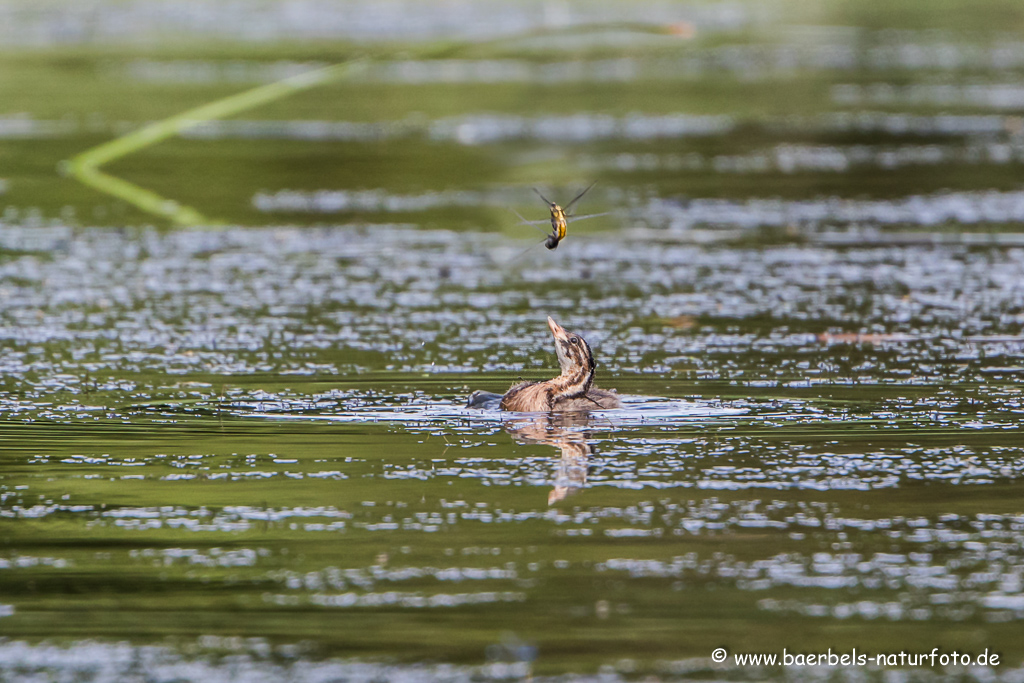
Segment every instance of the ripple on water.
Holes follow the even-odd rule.
[[[567,613],[606,614],[559,585],[623,585],[637,615],[671,603],[678,615],[713,588],[765,615],[871,623],[994,624],[1019,621],[1024,521],[1014,514],[982,514],[970,503],[973,490],[1005,496],[1024,473],[1019,431],[1023,253],[1018,249],[971,249],[954,245],[728,248],[605,235],[578,236],[572,248],[506,269],[494,265],[519,246],[501,238],[383,226],[229,231],[216,233],[96,230],[0,233],[11,250],[0,261],[0,362],[4,371],[0,410],[12,433],[25,434],[0,486],[0,519],[16,529],[73,529],[84,538],[115,538],[103,551],[63,544],[8,554],[0,568],[12,581],[63,580],[128,568],[141,581],[207,591],[208,585],[257,586],[252,603],[283,614],[346,610],[430,610],[433,617],[479,607],[515,612],[564,599]],[[550,313],[587,337],[598,354],[600,383],[625,395],[625,408],[574,418],[467,410],[460,406],[472,389],[504,390],[516,376],[550,377],[555,367],[542,315]],[[12,625],[35,598],[27,590],[2,617]],[[960,495],[920,501],[921,483]],[[893,511],[909,500],[914,514]]]
[[[755,593],[788,589],[787,598],[759,598],[758,608],[812,616],[894,621],[933,619],[956,621],[977,617],[993,622],[1024,619],[1019,597],[1024,573],[1024,517],[1016,515],[946,513],[938,516],[851,516],[833,503],[774,500],[721,500],[712,498],[650,500],[623,506],[588,506],[581,498],[572,510],[491,508],[486,503],[471,505],[462,500],[445,501],[444,511],[401,513],[399,508],[368,506],[350,526],[332,524],[330,520],[353,520],[353,512],[335,509],[253,510],[242,508],[186,516],[199,517],[203,524],[184,527],[192,531],[241,532],[258,519],[293,525],[296,518],[306,519],[305,533],[382,534],[442,530],[450,534],[461,525],[550,525],[555,534],[566,537],[599,535],[609,539],[726,538],[737,534],[789,539],[793,549],[767,548],[764,555],[737,557],[725,552],[690,551],[667,559],[611,557],[593,564],[559,560],[552,566],[601,575],[612,574],[635,580],[661,579],[677,587],[695,588],[711,582]],[[387,605],[427,608],[526,600],[529,594],[521,580],[541,567],[523,558],[521,548],[462,548],[461,556],[505,557],[495,564],[407,564],[401,555],[365,566],[305,566],[302,571],[279,567],[279,553],[262,547],[204,548],[140,548],[126,553],[132,563],[213,571],[227,566],[276,585],[262,599],[275,604],[351,607]],[[54,571],[77,572],[83,563],[64,558],[20,555],[0,565],[4,571],[45,565]],[[809,532],[838,540],[839,550],[806,553],[798,542]],[[136,518],[174,520],[183,517],[181,509],[137,509]],[[481,583],[481,590],[452,592],[439,589],[449,584]],[[880,533],[898,552],[868,549]],[[100,524],[110,523],[111,515],[77,510]],[[132,516],[129,510],[115,516],[115,522]]]
[[[738,379],[744,382],[954,382],[1014,373],[1024,345],[1019,337],[1019,289],[1024,263],[1019,249],[973,250],[958,245],[843,248],[788,245],[765,251],[665,244],[651,237],[624,243],[613,235],[579,237],[568,256],[544,254],[506,270],[494,266],[507,253],[510,259],[520,246],[489,237],[376,226],[368,228],[122,234],[104,230],[69,231],[5,228],[0,239],[17,254],[0,263],[4,287],[0,316],[5,322],[0,367],[17,392],[0,396],[5,411],[90,420],[98,398],[128,395],[193,400],[218,393],[205,379],[211,376],[243,377],[267,373],[312,378],[386,371],[443,375],[486,372],[516,373],[551,366],[550,340],[535,310],[553,314],[587,335],[598,355],[602,376],[647,375],[690,380]],[[823,220],[832,211],[894,211],[896,216],[960,215],[962,209],[986,216],[986,195],[907,200],[905,204],[828,203],[805,207],[808,220]],[[737,210],[736,222],[802,220],[800,210],[783,204],[714,208],[718,222]],[[701,204],[665,205],[671,220],[701,221]],[[153,372],[182,378],[180,382],[140,379]],[[1014,196],[992,193],[993,206],[1013,204]],[[573,312],[585,300],[586,317]]]

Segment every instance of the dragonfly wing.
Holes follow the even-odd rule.
[[[549,205],[555,204],[549,200],[535,188],[532,188],[535,193],[548,205],[551,206]]]
[[[525,256],[534,249],[544,243],[543,241],[541,242],[537,242],[521,252],[516,256],[505,264],[506,267],[510,266],[514,264]]]
[[[567,211],[595,185],[597,181],[595,181],[573,198],[562,210]]]
[[[541,220],[531,221],[526,219],[514,209],[509,209],[520,219],[523,224],[530,225],[535,227],[541,225],[549,225],[551,220]],[[547,234],[547,230],[544,230],[538,227],[537,229],[541,231],[542,233]]]
[[[610,212],[604,212],[592,214],[582,215],[570,215],[566,218],[570,218],[573,222],[587,219],[597,217],[609,215],[615,212],[608,211]]]

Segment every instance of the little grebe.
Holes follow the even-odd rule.
[[[618,408],[621,404],[616,392],[599,389],[593,386],[596,365],[589,345],[580,335],[568,332],[548,316],[548,325],[555,339],[556,354],[562,371],[558,377],[542,382],[524,382],[511,387],[500,399],[499,409],[510,411],[522,412],[583,411]],[[499,398],[496,393],[478,391],[471,394],[467,407],[483,407]]]

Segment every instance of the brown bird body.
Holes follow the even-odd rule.
[[[548,316],[548,323],[555,340],[556,353],[562,371],[558,377],[543,382],[525,382],[512,386],[500,399],[499,409],[518,412],[563,412],[596,410],[617,408],[622,405],[615,392],[599,389],[593,386],[596,365],[591,349],[585,340],[577,334],[568,332]],[[497,395],[484,392],[476,392],[470,397],[468,407],[482,406],[498,398]]]
[[[593,388],[580,395],[569,396],[559,395],[552,385],[557,379],[534,383],[526,382],[513,386],[502,398],[500,409],[518,412],[585,411],[618,408],[621,404],[615,392]]]

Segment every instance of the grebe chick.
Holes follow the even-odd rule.
[[[561,371],[558,377],[543,382],[524,382],[511,387],[500,399],[499,409],[518,412],[554,412],[583,411],[618,408],[621,404],[616,392],[599,389],[593,386],[596,365],[590,346],[580,335],[566,331],[549,316],[547,322],[555,340],[555,348]],[[478,391],[469,397],[467,407],[485,407],[497,399],[498,395]]]

